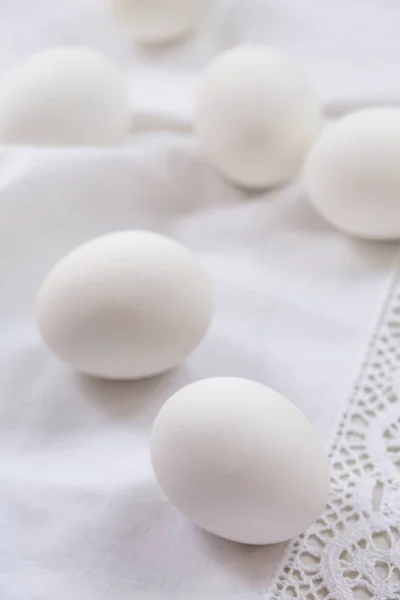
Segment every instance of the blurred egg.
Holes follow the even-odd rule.
[[[128,28],[137,42],[145,44],[164,43],[183,37],[198,28],[205,14],[214,0],[109,0],[120,23]]]
[[[126,379],[147,377],[167,370],[177,365],[199,344],[209,325],[212,314],[212,297],[210,280],[197,259],[180,243],[152,232],[135,231],[113,233],[89,242],[71,252],[52,269],[40,290],[37,301],[37,321],[44,342],[58,357],[83,373],[107,378]]]
[[[229,540],[250,544],[269,544],[289,539],[303,531],[319,517],[325,506],[329,492],[329,468],[326,454],[310,423],[296,407],[275,391],[259,383],[239,378],[228,377],[202,380],[182,388],[163,405],[155,421],[151,435],[151,457],[154,470],[160,486],[173,505],[195,523],[206,530]]]
[[[124,73],[105,56],[98,51],[82,47],[56,47],[30,56],[4,76],[0,84],[0,143],[7,144],[52,145],[109,145],[120,141],[128,134],[131,117],[129,83]]]
[[[214,60],[205,72],[197,94],[195,129],[200,146],[205,156],[227,178],[242,186],[255,189],[269,187],[286,181],[293,177],[301,167],[307,152],[314,139],[320,124],[320,104],[316,93],[303,71],[288,58],[276,51],[265,47],[251,46],[241,46],[228,51]]]
[[[350,114],[331,124],[326,127],[310,154],[305,167],[305,183],[310,201],[316,209],[329,223],[348,234],[363,238],[380,240],[400,238],[400,170],[399,166],[400,146],[400,108],[386,108],[364,109]]]

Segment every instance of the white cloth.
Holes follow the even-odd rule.
[[[225,542],[197,530],[169,505],[155,484],[149,463],[148,436],[156,411],[169,395],[189,381],[216,375],[246,376],[271,385],[295,402],[309,417],[327,444],[343,411],[392,276],[397,245],[360,243],[346,238],[321,221],[308,204],[301,187],[294,185],[270,194],[248,197],[220,179],[199,155],[190,131],[194,87],[201,69],[216,52],[245,41],[264,43],[289,51],[307,68],[331,112],[362,103],[397,101],[400,97],[398,66],[400,42],[395,26],[400,17],[400,5],[392,0],[248,0],[220,2],[209,24],[195,40],[160,51],[138,51],[112,21],[101,0],[3,0],[0,9],[0,66],[3,71],[31,51],[57,43],[83,43],[101,48],[132,71],[132,102],[141,113],[125,146],[114,149],[2,149],[0,159],[0,599],[10,600],[130,600],[134,598],[221,598],[255,600],[264,596],[285,547],[249,548]],[[135,227],[154,229],[182,240],[199,256],[214,280],[217,310],[212,328],[204,343],[179,369],[150,381],[129,383],[100,382],[76,374],[45,351],[35,328],[34,297],[49,268],[71,248],[99,234]]]

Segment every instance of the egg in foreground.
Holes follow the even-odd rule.
[[[222,377],[202,380],[182,388],[163,405],[155,421],[151,435],[151,459],[159,485],[172,504],[197,525],[212,533],[232,541],[257,545],[274,543],[290,539],[303,531],[319,517],[327,502],[329,491],[329,468],[326,454],[310,423],[294,405],[275,391],[259,383],[241,378]]]
[[[37,320],[40,333],[46,345],[62,360],[85,374],[114,379],[133,379],[146,377],[160,373],[178,365],[200,343],[210,323],[213,306],[211,284],[208,276],[199,262],[182,244],[161,235],[147,231],[116,232],[93,240],[74,250],[54,266],[42,286],[37,297]]]

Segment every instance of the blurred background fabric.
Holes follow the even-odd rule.
[[[31,52],[58,44],[93,45],[127,68],[131,81],[133,114],[131,135],[121,147],[90,149],[1,148],[0,161],[0,599],[8,600],[103,600],[214,598],[257,600],[265,597],[286,545],[256,548],[235,545],[197,530],[168,503],[155,484],[148,456],[148,437],[155,414],[163,402],[182,385],[204,377],[230,375],[256,379],[281,391],[307,415],[328,447],[347,402],[393,278],[398,252],[397,244],[375,244],[348,239],[323,222],[309,206],[300,181],[266,194],[247,194],[221,179],[200,155],[191,132],[194,93],[201,71],[214,55],[236,44],[251,42],[274,46],[292,55],[306,69],[322,97],[328,118],[362,105],[399,103],[400,4],[392,0],[220,0],[197,36],[180,44],[144,50],[136,48],[126,31],[116,25],[102,0],[2,0],[0,7],[0,69],[3,73]],[[148,381],[118,383],[99,381],[77,374],[50,355],[41,342],[35,327],[34,302],[40,283],[53,264],[76,245],[109,231],[145,227],[180,239],[198,256],[213,278],[216,301],[215,319],[206,340],[179,369]]]

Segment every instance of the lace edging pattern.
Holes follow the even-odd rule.
[[[331,449],[332,491],[326,510],[319,520],[304,534],[291,544],[285,559],[267,596],[268,600],[398,600],[400,596],[400,404],[392,388],[391,377],[400,364],[400,278],[398,272],[394,284],[370,348],[369,354],[347,409],[340,422],[336,437]]]

